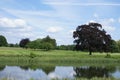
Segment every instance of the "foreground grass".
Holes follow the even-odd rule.
[[[43,65],[48,65],[48,64],[52,66],[53,64],[53,66],[58,65],[68,65],[72,66],[87,65],[114,65],[112,64],[116,65],[119,65],[120,61],[120,53],[115,53],[109,54],[112,56],[108,58],[105,58],[106,54],[107,53],[93,53],[93,55],[92,56],[88,55],[88,52],[72,51],[56,50],[47,51],[39,50],[35,50],[27,49],[17,48],[1,47],[0,50],[0,63],[5,64],[11,64],[11,65],[15,63],[15,64],[18,63],[18,65],[21,64],[25,65],[30,64],[34,65],[38,64]]]

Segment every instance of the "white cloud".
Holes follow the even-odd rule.
[[[108,31],[109,32],[111,32],[115,31],[115,27],[111,26],[107,25],[109,26],[106,25],[103,25],[104,29]]]
[[[1,17],[3,18],[0,18],[0,27],[6,29],[6,30],[11,29],[13,29],[14,31],[14,29],[18,31],[31,31],[32,29],[32,27],[28,25],[26,21],[22,19],[13,19],[5,17]]]
[[[108,18],[110,19],[104,19],[99,22],[103,25],[103,27],[107,32],[112,33],[114,31],[115,31],[116,28],[115,28],[113,24],[114,24],[115,20],[112,18]]]
[[[89,23],[93,23],[97,21],[94,20],[90,20]]]
[[[74,34],[72,33],[76,30],[71,30],[70,29],[69,34]]]
[[[26,26],[27,24],[24,20],[20,19],[16,19],[12,22],[15,22],[13,23],[17,25],[15,26]]]
[[[18,16],[22,15],[27,15],[32,16],[36,17],[34,16],[39,16],[52,17],[59,17],[53,13],[55,13],[55,11],[47,10],[19,10],[13,9],[1,8],[4,10],[13,14],[17,14]],[[49,13],[49,14],[48,15],[48,13]],[[19,14],[20,14],[21,15],[19,15]]]
[[[23,27],[27,25],[25,21],[21,19],[12,19],[4,17],[0,18],[0,26],[3,27],[8,27],[12,28]]]
[[[116,19],[111,18],[107,19],[99,19],[99,18],[96,20],[91,20],[88,22],[97,22],[101,24],[102,24],[103,28],[104,29],[109,33],[110,33],[114,32],[116,28],[115,28],[113,24],[114,24],[115,20]]]
[[[77,1],[77,2],[73,0],[74,1],[70,0],[72,1],[62,1],[64,0],[60,1],[56,1],[52,0],[52,1],[47,0],[43,3],[45,4],[56,5],[63,5],[61,6],[66,5],[70,6],[68,5],[76,6],[120,6],[120,3],[107,3],[103,2],[105,3],[101,2],[98,3],[94,2],[82,2],[78,1],[80,2]]]
[[[111,19],[110,17],[109,22],[114,22],[115,21],[112,17]]]
[[[100,16],[96,13],[95,12],[93,16],[96,18],[98,18]]]
[[[54,33],[61,31],[63,28],[59,27],[49,27],[47,30],[47,32]]]
[[[118,20],[119,24],[120,22],[120,17]]]
[[[33,28],[31,27],[33,26],[28,25],[28,24],[25,20],[17,18],[18,19],[9,18],[5,17],[1,17],[0,20],[0,33],[1,35],[5,35],[8,39],[9,42],[12,43],[10,42],[15,43],[15,40],[19,40],[23,38],[29,38],[34,36],[34,33],[32,33]]]
[[[51,79],[55,79],[62,78],[60,76],[54,73],[51,73],[47,76]]]

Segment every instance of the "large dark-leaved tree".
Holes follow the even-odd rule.
[[[19,44],[19,46],[23,48],[27,48],[27,44],[30,42],[29,38],[24,38],[26,39],[22,39]]]
[[[103,28],[102,30],[102,25],[98,23],[88,23],[90,24],[85,24],[77,27],[76,29],[77,30],[73,32],[73,36],[75,40],[74,41],[74,42],[76,45],[75,49],[78,50],[87,50],[89,51],[89,55],[92,55],[92,52],[97,51],[101,51],[99,52],[103,51],[107,52],[110,51],[111,40],[111,36],[108,34],[106,32]]]

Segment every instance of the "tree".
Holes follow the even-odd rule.
[[[56,40],[51,38],[48,36],[47,36],[41,40],[43,41],[41,42],[45,43],[48,42],[46,43],[51,43],[51,44],[53,47],[54,49],[56,46]]]
[[[26,45],[30,42],[29,38],[24,38],[26,39],[22,39],[19,44],[20,47],[27,48]]]
[[[53,49],[53,45],[51,43],[45,42],[47,43],[42,43],[42,49],[46,49],[44,50],[48,51],[50,50]]]
[[[42,39],[37,39],[28,43],[27,46],[28,47],[32,49],[43,49],[47,51],[53,49],[57,48],[56,47],[56,40],[51,38],[48,36]]]
[[[98,51],[102,52],[100,51],[106,51],[104,52],[110,51],[111,37],[109,34],[108,35],[104,29],[102,29],[102,25],[98,23],[88,23],[90,24],[85,24],[77,27],[76,29],[77,30],[73,32],[73,36],[75,40],[74,39],[74,43],[76,43],[76,45],[75,49],[78,50],[82,50],[87,49],[89,51],[89,55],[92,55],[93,50],[94,51]]]
[[[120,40],[118,40],[117,43],[119,50],[120,53]]]
[[[56,49],[59,50],[74,50],[74,45],[59,45],[61,46],[57,46]]]
[[[119,52],[119,47],[116,41],[112,40],[111,46],[111,50],[112,54],[114,52]]]
[[[8,43],[7,42],[6,38],[4,36],[0,35],[0,47],[3,46],[7,46]]]
[[[27,44],[27,48],[28,47],[32,49],[41,49],[42,45],[41,39],[37,39],[33,41],[32,41]]]

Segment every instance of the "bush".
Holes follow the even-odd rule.
[[[108,54],[104,57],[107,58],[111,58],[111,55],[107,53]]]
[[[51,50],[52,48],[53,50],[53,45],[50,43],[43,43],[43,49],[45,49],[47,51]]]
[[[31,52],[30,54],[30,58],[33,58],[37,56],[35,54]]]

